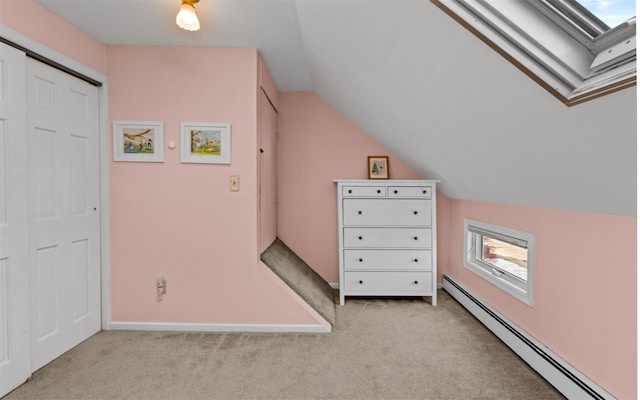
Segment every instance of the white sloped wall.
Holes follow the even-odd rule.
[[[314,91],[425,177],[442,178],[440,188],[448,197],[455,198],[622,215],[636,215],[636,87],[583,104],[568,108],[482,42],[428,1],[374,2],[299,2],[297,6],[305,49],[309,62]]]

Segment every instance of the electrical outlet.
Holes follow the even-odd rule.
[[[230,190],[234,192],[238,192],[239,190],[239,176],[237,175],[231,175],[230,178]]]

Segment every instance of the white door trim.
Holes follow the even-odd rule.
[[[0,36],[14,43],[39,54],[47,58],[84,75],[88,77],[104,84],[107,80],[107,76],[49,47],[5,25],[0,24]]]
[[[14,43],[32,51],[101,83],[103,87],[99,87],[100,127],[99,155],[100,159],[100,217],[101,225],[100,229],[101,241],[100,249],[101,279],[101,298],[102,330],[108,330],[111,322],[111,284],[110,261],[110,219],[109,186],[109,167],[110,163],[109,154],[108,93],[108,79],[106,75],[91,68],[3,24],[0,24],[0,36]]]

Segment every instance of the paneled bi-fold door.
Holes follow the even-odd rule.
[[[29,322],[29,276],[28,261],[29,257],[28,244],[28,188],[27,179],[28,173],[26,127],[26,102],[25,53],[0,43],[0,397],[22,383],[31,375]]]
[[[31,335],[31,366],[34,371],[100,330],[100,263],[99,178],[99,113],[98,88],[34,60],[27,59],[27,108],[29,220],[30,315]]]

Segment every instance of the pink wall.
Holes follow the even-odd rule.
[[[258,55],[255,49],[136,47],[113,46],[108,48],[108,68],[110,87],[110,120],[164,121],[165,143],[175,142],[178,146],[173,150],[165,148],[165,163],[111,162],[111,223],[112,316],[114,321],[155,322],[284,324],[318,324],[273,278],[271,271],[258,263],[257,252],[257,103]],[[179,127],[181,121],[231,123],[231,165],[181,164],[179,154]],[[159,276],[168,279],[168,293],[161,302],[156,299],[154,284]],[[240,192],[230,192],[229,175],[240,175]]]
[[[286,92],[279,95],[278,137],[278,237],[286,244],[329,283],[338,283],[338,277],[336,187],[333,179],[367,179],[367,155],[389,155],[390,174],[392,179],[422,179],[418,174],[343,116],[313,92]],[[447,237],[438,234],[439,252],[446,243]],[[446,197],[438,193],[438,201],[446,202]],[[445,261],[438,254],[439,263]],[[446,232],[446,224],[441,228]],[[442,252],[442,257],[446,257],[446,252]]]
[[[636,218],[477,202],[450,199],[450,244],[448,273],[478,297],[485,301],[606,390],[621,399],[636,399],[636,316],[636,266]],[[466,217],[530,232],[535,235],[535,269],[534,308],[529,307],[494,287],[463,267],[462,253],[464,236],[462,223]]]
[[[0,23],[33,39],[101,73],[105,73],[107,64],[106,53],[106,46],[62,19],[31,0],[0,0]]]

